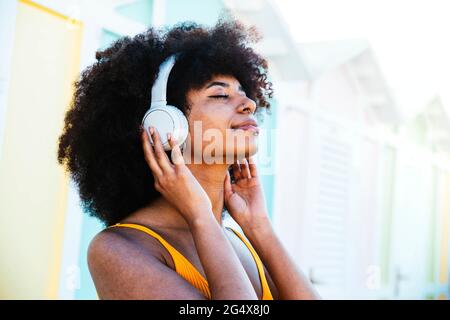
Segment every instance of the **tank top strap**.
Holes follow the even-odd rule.
[[[267,281],[264,270],[264,267],[257,253],[252,246],[238,231],[228,226],[225,228],[227,228],[233,231],[241,240],[247,247],[250,251],[254,259],[258,269],[261,284],[262,288],[262,300],[273,300],[273,297],[271,293],[270,288]]]
[[[183,256],[180,252],[167,242],[164,238],[154,231],[149,228],[142,225],[130,223],[118,223],[109,227],[122,227],[135,229],[143,232],[155,238],[164,246],[171,256],[174,262],[176,271],[179,274],[186,280],[189,282],[201,292],[209,299],[211,299],[211,295],[209,287],[207,281],[203,276],[192,264],[188,259]]]

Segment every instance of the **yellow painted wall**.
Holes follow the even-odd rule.
[[[68,184],[68,178],[57,162],[57,139],[62,129],[64,114],[72,96],[72,84],[79,70],[80,56],[80,45],[83,27],[81,23],[28,1],[19,1],[14,42],[13,57],[7,108],[4,141],[0,162],[0,299],[57,298],[57,293],[63,236],[63,224],[65,215]]]

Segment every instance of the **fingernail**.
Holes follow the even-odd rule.
[[[152,127],[150,127],[150,134],[153,135],[154,133],[154,128]]]
[[[167,133],[167,137],[170,141],[172,137],[171,133]]]

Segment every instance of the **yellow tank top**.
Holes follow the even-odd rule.
[[[206,298],[211,299],[211,293],[207,281],[190,262],[189,260],[184,257],[181,253],[172,246],[157,233],[147,227],[137,224],[124,224],[118,223],[110,227],[124,227],[136,229],[146,233],[155,238],[165,247],[172,257],[177,273],[189,282],[201,292],[203,293]],[[273,298],[265,276],[263,265],[257,253],[248,241],[238,232],[230,227],[226,227],[231,230],[240,238],[250,251],[254,259],[257,266],[262,288],[262,300],[273,300]]]

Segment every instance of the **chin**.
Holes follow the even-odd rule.
[[[241,145],[237,145],[233,150],[227,150],[226,154],[228,155],[227,159],[229,160],[233,159],[233,162],[237,160],[242,160],[240,159],[248,158],[256,154],[258,150],[258,146],[256,142],[256,138],[255,140],[250,140],[250,144],[239,146]]]

